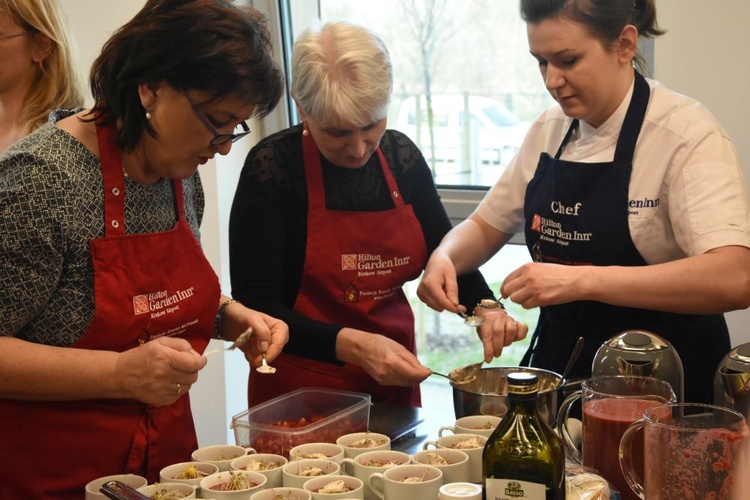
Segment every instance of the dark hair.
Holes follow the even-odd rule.
[[[581,24],[589,28],[594,35],[604,42],[609,43],[615,41],[625,26],[631,24],[636,27],[640,36],[649,38],[662,35],[665,31],[659,28],[656,18],[655,0],[520,0],[520,15],[526,23],[535,24],[547,19],[555,17],[562,17]],[[640,68],[645,67],[642,56],[639,52],[636,56],[636,65]]]
[[[178,90],[199,90],[207,93],[214,99],[230,96],[244,98],[256,106],[255,114],[262,117],[268,115],[274,108],[282,95],[284,82],[283,75],[272,57],[270,39],[265,17],[253,8],[236,6],[227,0],[149,0],[141,11],[130,21],[117,30],[106,43],[91,69],[90,84],[95,103],[92,111],[94,118],[103,117],[108,120],[122,119],[122,127],[118,130],[117,142],[122,149],[132,151],[137,145],[144,131],[153,136],[155,132],[146,118],[138,93],[139,84],[163,81]]]

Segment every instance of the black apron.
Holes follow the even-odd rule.
[[[645,262],[632,241],[628,223],[628,197],[633,155],[650,96],[650,87],[644,78],[636,71],[633,95],[618,140],[613,162],[585,163],[560,160],[560,155],[578,124],[577,120],[573,121],[554,158],[547,153],[542,153],[534,176],[527,186],[524,206],[526,243],[534,261],[567,265],[628,266],[646,266]],[[714,372],[718,364],[731,347],[728,331],[723,315],[688,315],[617,306],[593,301],[577,301],[567,304],[542,307],[537,327],[528,350],[521,363],[561,373],[578,337],[585,337],[584,347],[570,374],[569,378],[585,378],[590,376],[595,353],[604,341],[625,330],[642,329],[658,334],[668,340],[678,352],[683,364],[685,401],[711,403]]]

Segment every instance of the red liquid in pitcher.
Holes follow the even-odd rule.
[[[583,413],[583,464],[597,470],[599,474],[610,482],[619,490],[623,500],[639,500],[638,496],[629,487],[621,471],[619,463],[619,446],[622,436],[629,425],[643,417],[643,412],[647,409],[663,403],[658,401],[632,398],[612,398],[587,401],[584,406]],[[643,437],[641,432],[634,436],[633,445],[633,464],[640,477],[643,477]]]

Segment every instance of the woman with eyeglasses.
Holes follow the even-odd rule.
[[[415,406],[420,406],[419,383],[432,373],[416,357],[414,313],[401,287],[421,274],[428,256],[451,226],[436,189],[431,172],[418,148],[403,134],[387,128],[386,112],[391,97],[393,82],[390,54],[380,38],[365,28],[343,22],[333,22],[305,31],[293,45],[291,89],[302,123],[265,138],[248,154],[234,200],[230,220],[230,266],[233,295],[245,304],[283,319],[290,327],[290,342],[278,360],[274,384],[267,384],[254,373],[249,378],[249,404],[254,405],[297,388],[315,386],[370,393],[373,401]],[[487,361],[502,353],[505,328],[522,337],[527,327],[504,314],[478,271],[459,278],[462,309],[471,311],[483,298],[496,307],[494,317],[478,328]],[[458,293],[452,311],[459,311]]]
[[[45,123],[50,112],[57,108],[74,108],[81,105],[83,101],[81,90],[73,59],[73,49],[62,9],[58,0],[0,0],[0,91],[0,154],[12,144]]]
[[[126,472],[143,475],[152,483],[163,466],[188,460],[197,446],[188,393],[207,361],[201,354],[212,337],[231,341],[250,328],[254,335],[242,348],[250,361],[260,365],[262,352],[273,362],[288,338],[285,323],[221,296],[219,282],[198,242],[205,200],[197,167],[218,154],[228,154],[233,142],[248,133],[244,120],[271,112],[281,95],[283,78],[271,55],[266,23],[257,11],[222,0],[152,0],[129,22],[116,31],[106,43],[91,70],[92,109],[56,111],[52,121],[14,145],[0,160],[0,398],[0,469],[8,472],[0,483],[0,498],[80,498],[87,482],[101,476]]]

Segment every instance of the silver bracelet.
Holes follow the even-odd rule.
[[[222,325],[226,310],[228,306],[239,301],[233,299],[228,299],[221,303],[216,314],[214,327],[215,338],[222,340],[225,340],[222,334]]]

